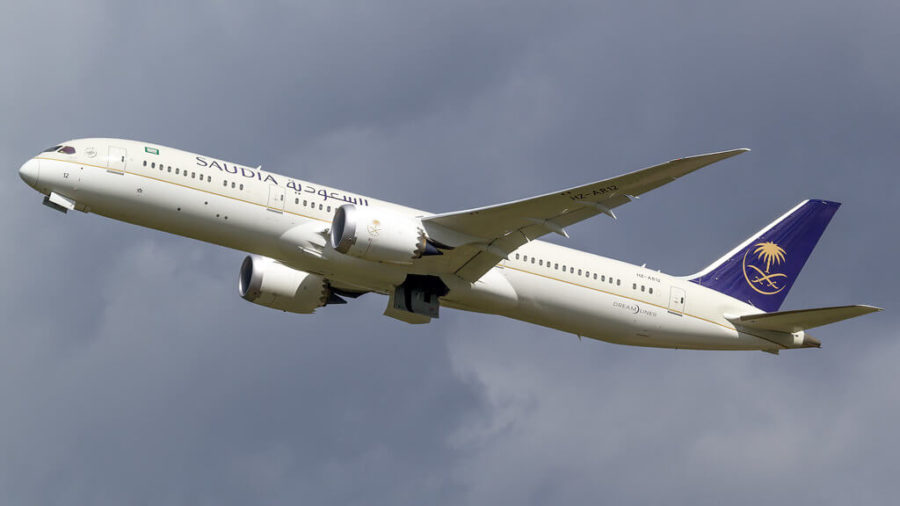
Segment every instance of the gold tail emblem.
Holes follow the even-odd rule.
[[[786,281],[787,275],[782,273],[771,273],[770,269],[774,266],[776,267],[784,262],[786,258],[785,250],[773,242],[763,242],[756,244],[752,252],[755,258],[751,257],[751,262],[765,263],[765,270],[759,265],[747,262],[752,249],[748,249],[744,256],[743,262],[745,279],[754,290],[762,294],[769,295],[775,294],[784,289],[784,283],[779,286],[779,282]]]

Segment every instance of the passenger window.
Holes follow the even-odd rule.
[[[240,190],[243,190],[244,189],[244,185],[242,184],[240,184],[239,187]]]
[[[653,293],[653,289],[651,286],[648,291],[649,291],[649,294],[652,294]]]
[[[554,269],[557,270],[559,269],[559,265],[558,263],[554,263]]]
[[[535,264],[535,259],[533,256],[531,259],[531,263],[534,264]]]
[[[295,205],[299,204],[299,198],[295,198]]]
[[[196,172],[193,172],[192,170],[191,174],[191,178],[195,178],[196,176]]]
[[[562,267],[562,271],[564,272],[566,271],[566,267],[564,264]]]
[[[318,208],[320,211],[323,210],[323,204],[320,203],[318,206]]]
[[[171,173],[172,171],[171,165],[170,167],[169,165],[167,172]],[[160,169],[162,170],[162,165],[160,165]]]
[[[180,169],[178,168],[175,169],[175,173],[177,176],[180,172]]]
[[[574,273],[575,269],[574,267],[570,267],[570,273]]]
[[[542,258],[539,262],[539,266],[543,266],[543,260]]]
[[[616,280],[616,285],[619,286],[621,286],[621,280],[619,279]]]
[[[527,255],[524,255],[523,257],[523,261],[526,262],[528,261],[528,259]]]
[[[211,176],[207,176],[207,182],[211,182]]]
[[[228,183],[227,180],[223,180],[223,186],[227,187]]]
[[[231,187],[232,189],[236,188],[236,184],[235,182],[231,182]]]
[[[643,285],[641,285],[641,291],[644,292],[645,290],[645,286]]]
[[[303,206],[306,207],[307,207],[308,201],[306,200],[303,201]]]
[[[598,279],[598,276],[595,272],[593,275],[593,279],[596,280]]]
[[[578,275],[580,276],[582,273],[582,269],[578,269]]]
[[[331,206],[327,206],[327,212],[329,212],[330,214],[331,210]]]
[[[637,288],[637,287],[636,283],[633,283],[633,289],[636,290]]]
[[[515,259],[518,260],[520,259],[520,254],[516,253],[515,255]]]
[[[151,168],[155,168],[155,164],[156,166],[155,162],[152,162],[151,164]]]
[[[143,166],[145,167],[147,166],[147,162],[145,159],[143,162]]]
[[[605,275],[601,275],[600,279],[601,281],[605,281]]]

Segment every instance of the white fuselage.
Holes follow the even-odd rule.
[[[347,203],[385,208],[415,216],[426,216],[430,213],[205,156],[156,145],[117,139],[82,139],[66,143],[77,147],[74,155],[53,152],[41,154],[29,163],[40,163],[33,186],[43,194],[57,193],[72,201],[76,209],[272,258],[293,268],[322,275],[336,287],[387,294],[420,266],[371,262],[331,251],[324,255],[305,254],[297,245],[318,240],[314,236],[329,226],[336,208]],[[537,240],[524,245],[473,284],[447,278],[450,292],[440,300],[443,306],[506,316],[586,337],[622,344],[675,348],[710,349],[771,349],[774,343],[736,330],[725,316],[759,312],[755,307],[686,280],[596,255]]]

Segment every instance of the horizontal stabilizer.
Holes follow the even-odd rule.
[[[844,306],[764,313],[746,315],[735,318],[729,318],[733,323],[754,329],[793,333],[883,310],[881,308],[865,305],[849,305]]]

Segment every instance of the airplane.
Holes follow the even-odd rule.
[[[685,157],[601,181],[502,204],[437,214],[211,157],[151,143],[111,138],[84,138],[52,146],[24,163],[18,172],[25,183],[44,195],[43,204],[55,210],[91,213],[247,252],[238,273],[238,295],[252,303],[302,315],[371,292],[389,296],[384,315],[412,324],[424,324],[439,316],[440,307],[506,316],[583,337],[619,344],[664,348],[716,350],[758,350],[775,354],[786,349],[820,347],[822,343],[805,332],[809,329],[882,310],[874,306],[857,305],[778,311],[796,278],[840,203],[813,199],[803,201],[696,274],[679,277],[539,240],[552,232],[568,238],[566,227],[601,214],[616,220],[616,210],[644,194],[706,166],[749,151],[741,149]]]

